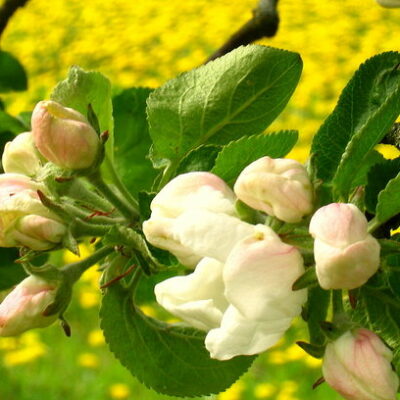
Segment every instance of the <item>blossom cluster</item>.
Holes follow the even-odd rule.
[[[354,204],[334,203],[315,210],[313,189],[305,167],[294,160],[264,157],[248,165],[239,175],[232,189],[221,179],[210,172],[191,172],[177,176],[156,195],[151,204],[151,216],[143,225],[143,231],[149,242],[174,254],[183,265],[195,271],[168,279],[154,286],[157,302],[191,326],[206,332],[205,345],[213,359],[226,360],[236,356],[256,354],[266,350],[275,344],[289,327],[293,319],[300,314],[307,297],[307,289],[293,290],[293,284],[306,271],[300,249],[284,242],[284,236],[273,230],[273,219],[300,226],[309,223],[309,232],[314,240],[314,257],[316,274],[321,287],[325,289],[354,289],[364,284],[378,269],[380,262],[380,247],[377,240],[369,233],[366,217]],[[326,346],[323,373],[326,381],[347,399],[395,399],[399,381],[391,366],[392,352],[374,333],[364,329],[353,328]],[[257,213],[260,223],[254,224],[241,220],[237,202],[243,202]],[[376,369],[365,372],[361,362]],[[372,376],[376,385],[370,387]]]

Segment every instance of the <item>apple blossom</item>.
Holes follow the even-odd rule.
[[[204,343],[212,358],[226,360],[239,355],[249,355],[259,353],[274,345],[289,327],[293,318],[300,314],[302,305],[306,299],[306,290],[292,292],[292,284],[304,271],[302,257],[294,247],[284,244],[270,228],[257,224],[250,233],[237,241],[227,256],[223,249],[219,259],[226,257],[226,261],[222,262],[213,258],[205,258],[201,260],[192,274],[171,278],[155,286],[156,300],[165,308],[191,325],[208,332]],[[223,246],[224,236],[221,235],[219,243]]]
[[[2,157],[2,164],[3,168],[6,173],[20,173],[29,176],[33,176],[37,173],[41,166],[40,156],[34,145],[32,134],[31,132],[25,132],[18,135],[11,141],[6,143]]]
[[[36,191],[39,189],[44,190],[42,186],[24,175],[8,173],[0,175],[0,247],[26,246],[34,250],[45,250],[53,247],[61,241],[65,232],[65,228],[54,214],[47,209],[41,202]]]
[[[297,161],[288,159],[275,159],[268,157],[263,157],[248,165],[240,174],[234,186],[234,191],[238,198],[243,202],[254,209],[262,211],[269,215],[274,216],[283,221],[290,223],[295,223],[300,221],[302,217],[310,213],[313,207],[312,201],[313,199],[312,186],[305,167]]]
[[[57,290],[57,285],[48,282],[36,276],[29,276],[14,288],[3,301],[0,305],[0,336],[13,336],[18,335],[30,329],[46,327],[52,324],[58,317],[58,315],[45,316],[43,312],[54,302]]]
[[[314,239],[314,254],[318,281],[323,289],[353,289],[362,285],[377,271],[380,261],[380,247],[378,241],[366,231],[368,227],[366,217],[354,204],[333,203],[319,209],[312,217],[309,230]]]
[[[399,384],[399,379],[391,365],[393,355],[391,351],[380,339],[376,334],[366,329],[359,329],[352,332],[348,331],[333,342],[328,344],[326,348],[323,363],[323,375],[327,383],[347,400],[396,400],[396,395]]]
[[[74,170],[87,168],[94,164],[99,153],[100,145],[99,137],[95,131],[90,125],[85,117],[79,112],[53,101],[41,101],[36,106],[33,112],[31,120],[34,143],[41,154],[48,160],[61,167]]]

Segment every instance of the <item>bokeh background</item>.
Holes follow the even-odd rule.
[[[2,39],[2,49],[13,53],[28,71],[29,91],[5,96],[8,111],[13,114],[31,110],[37,101],[47,98],[51,90],[59,80],[64,79],[71,64],[100,71],[109,77],[116,93],[123,88],[138,86],[156,87],[180,73],[198,66],[250,17],[257,0],[134,0],[51,0],[30,0],[27,6],[17,12],[8,26]],[[304,71],[299,86],[287,108],[268,130],[299,129],[300,143],[291,155],[300,160],[306,160],[311,138],[334,106],[342,89],[360,63],[380,52],[400,49],[400,9],[383,9],[372,0],[281,0],[279,6],[281,22],[277,36],[259,43],[300,52],[304,62]],[[98,310],[100,299],[98,287],[98,272],[93,268],[85,274],[76,291],[73,302],[66,315],[73,329],[72,338],[66,338],[57,324],[43,331],[31,331],[17,338],[0,338],[0,400],[49,400],[168,399],[143,387],[112,356],[98,327]],[[313,391],[310,386],[321,376],[320,362],[306,355],[293,342],[307,337],[301,323],[297,322],[280,344],[259,358],[248,373],[229,390],[210,399],[226,400],[257,399],[291,400],[306,399],[334,400],[341,398],[324,384]],[[142,307],[147,314],[156,316],[159,311],[150,303]],[[385,153],[390,158],[397,154],[394,149],[386,146]],[[90,247],[83,246],[83,254],[90,252]],[[65,254],[65,261],[72,261],[72,256]]]

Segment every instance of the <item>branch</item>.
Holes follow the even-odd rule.
[[[17,10],[19,8],[25,6],[25,4],[30,0],[5,0],[4,4],[3,5],[0,9],[0,36],[2,35],[10,19]]]
[[[224,55],[236,48],[242,45],[246,45],[264,37],[273,37],[277,32],[279,24],[279,16],[277,10],[277,6],[278,0],[260,0],[257,8],[253,10],[253,18],[244,24],[239,30],[234,33],[222,47],[209,57],[208,62]]]
[[[395,123],[392,128],[386,135],[382,140],[381,143],[386,144],[394,145],[399,151],[400,149],[400,123]]]

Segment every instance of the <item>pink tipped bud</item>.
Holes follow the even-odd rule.
[[[274,216],[283,221],[290,223],[295,223],[300,221],[303,217],[311,212],[313,206],[312,201],[313,197],[311,184],[306,170],[303,165],[294,160],[286,159],[275,159],[268,157],[263,157],[248,165],[240,174],[234,186],[234,191],[239,199],[246,204],[254,209],[262,211],[269,215]]]
[[[82,114],[70,108],[64,107],[59,103],[52,101],[41,101],[36,106],[32,115],[32,130],[35,144],[40,153],[47,159],[60,167],[70,169],[82,169],[90,167],[95,161],[98,155],[100,146],[100,142],[97,134]]]
[[[378,241],[367,232],[367,221],[363,213],[355,206],[351,204],[334,203],[319,209],[313,216],[310,223],[310,232],[314,239],[314,254],[318,281],[323,289],[353,289],[362,285],[377,271],[380,261],[380,247]]]
[[[2,164],[3,168],[6,173],[17,173],[29,176],[34,176],[41,166],[39,154],[34,145],[31,131],[19,134],[14,140],[6,143],[2,157]]]
[[[47,316],[43,315],[48,306],[54,302],[57,289],[56,284],[51,284],[44,280],[34,276],[29,276],[13,289],[0,305],[0,336],[13,336],[18,335],[30,329],[45,327],[51,325],[58,317],[57,315]]]
[[[325,379],[328,384],[347,400],[396,400],[396,395],[399,384],[399,378],[393,370],[391,364],[393,356],[391,351],[380,339],[377,335],[370,331],[365,329],[359,329],[353,332],[347,332],[333,342],[328,344],[326,348],[323,364],[323,374]]]

